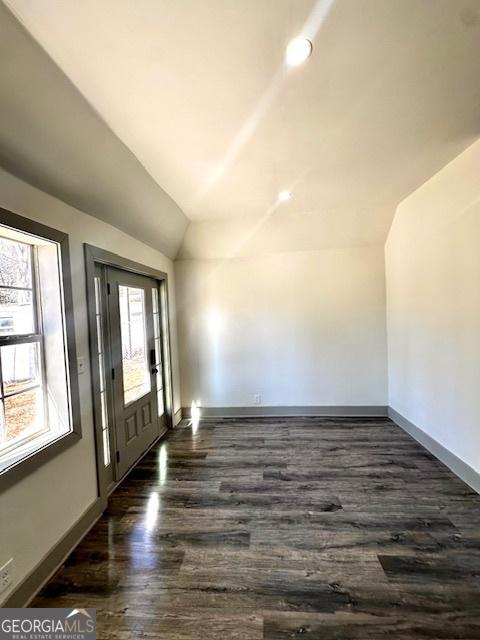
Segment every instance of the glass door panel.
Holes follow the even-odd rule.
[[[110,292],[108,297],[113,397],[115,416],[115,438],[116,446],[115,459],[116,477],[120,479],[159,435],[159,423],[157,404],[153,303],[150,292],[155,281],[145,276],[112,268],[107,268],[107,288]]]
[[[154,332],[155,354],[156,383],[158,415],[161,416],[164,414],[163,379],[163,372],[161,350],[161,343],[160,324],[159,309],[158,288],[155,286],[152,290],[152,298],[153,320]]]
[[[123,381],[124,401],[125,406],[150,392],[151,388],[151,379],[150,368],[147,355],[147,336],[145,306],[145,293],[143,288],[119,285],[119,301],[121,336]]]

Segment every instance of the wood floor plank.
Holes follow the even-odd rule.
[[[97,609],[98,639],[193,639],[284,640],[293,638],[357,640],[480,639],[480,497],[387,418],[256,418],[203,420],[195,431],[185,420],[144,457],[112,495],[104,515],[37,597],[32,606],[55,607],[91,606]]]

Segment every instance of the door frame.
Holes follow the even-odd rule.
[[[164,272],[120,256],[90,244],[84,243],[89,340],[89,350],[91,369],[91,387],[94,417],[95,444],[98,493],[99,497],[106,499],[108,495],[119,483],[115,481],[109,482],[104,471],[103,458],[103,449],[100,390],[100,377],[98,368],[95,364],[97,359],[97,339],[95,305],[95,269],[97,265],[115,268],[151,278],[158,282],[159,294],[160,325],[162,340],[162,356],[164,383],[165,413],[165,422],[167,430],[155,440],[153,444],[157,443],[174,425],[174,405],[169,316],[168,274]],[[111,382],[106,374],[107,394],[109,398],[109,408],[113,406]],[[115,453],[112,448],[111,453],[111,463],[114,469],[116,464]]]

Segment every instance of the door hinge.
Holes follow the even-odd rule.
[[[110,295],[111,293],[111,288],[110,283],[107,283],[107,295]]]
[[[113,367],[111,370],[111,376],[112,380],[115,380],[115,370]]]
[[[116,451],[116,462],[119,463],[120,461],[120,452],[118,451]]]

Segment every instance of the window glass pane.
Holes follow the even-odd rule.
[[[35,332],[34,312],[31,291],[11,289],[0,287],[0,335],[26,334]]]
[[[12,440],[23,437],[35,432],[40,431],[44,428],[44,418],[43,395],[41,388],[33,389],[4,399],[6,430],[3,444],[9,444]]]
[[[3,401],[4,400],[0,401],[0,446],[5,441],[6,435],[6,427],[4,413],[4,406]]]
[[[62,296],[61,252],[59,244],[48,239],[24,234],[18,230],[6,230],[0,226],[0,246],[0,362],[1,366],[0,401],[0,471],[6,470],[55,440],[72,430],[72,405],[70,395],[70,380],[68,370],[68,353],[65,334],[66,329]],[[28,342],[23,342],[25,335],[42,333],[34,338],[28,337]]]
[[[119,285],[119,294],[122,352],[122,359],[124,394],[124,402],[127,404],[141,397],[151,390],[151,380],[146,347],[146,327],[144,289]]]
[[[31,246],[4,238],[0,238],[0,285],[19,287],[32,288],[31,257]]]
[[[41,381],[40,350],[40,344],[36,341],[23,344],[18,344],[1,347],[0,354],[3,378],[3,394],[8,395],[39,385]]]

